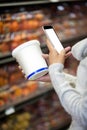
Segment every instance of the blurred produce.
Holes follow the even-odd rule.
[[[25,79],[23,74],[22,73],[19,69],[17,64],[16,63],[12,64],[10,63],[8,64],[3,66],[0,70],[0,110],[3,107],[5,107],[5,105],[8,105],[12,103],[15,103],[16,99],[18,101],[19,98],[19,102],[23,100],[23,98],[27,97],[31,94],[37,90],[38,86],[38,82],[34,81],[26,81],[26,79]]]
[[[10,88],[4,91],[0,92],[0,109],[4,108],[7,104],[8,107],[8,105],[15,104],[22,102],[24,98],[25,100],[25,98],[28,99],[29,97],[29,96],[38,90],[38,83],[35,81],[28,81],[24,83],[11,85]]]
[[[19,45],[24,43],[25,42],[30,40],[35,39],[39,40],[41,44],[45,44],[45,38],[46,38],[42,30],[41,30],[43,25],[47,25],[49,24],[53,25],[60,39],[60,40],[64,40],[76,37],[83,35],[85,35],[87,32],[86,25],[87,27],[87,16],[85,12],[87,9],[87,7],[85,1],[83,5],[79,3],[75,5],[76,4],[71,4],[70,7],[68,3],[61,3],[57,5],[51,5],[50,7],[51,13],[48,12],[50,11],[46,8],[44,8],[37,10],[31,11],[26,8],[28,7],[26,7],[23,9],[20,8],[19,10],[13,11],[10,13],[10,9],[8,12],[6,12],[0,16],[0,32],[1,36],[0,43],[0,51],[2,54],[6,52],[10,52]],[[55,15],[54,13],[55,11]],[[9,38],[8,36],[9,34]]]
[[[51,92],[49,96],[48,94],[46,97],[40,99],[31,105],[26,105],[23,109],[18,112],[14,114],[9,116],[5,121],[3,120],[2,119],[1,125],[1,129],[4,130],[20,130],[18,129],[25,130],[51,130],[51,128],[55,128],[58,127],[59,129],[63,127],[67,124],[67,126],[69,125],[71,121],[71,117],[65,112],[61,105],[57,96],[54,92]]]
[[[8,74],[4,68],[2,69],[0,69],[0,88],[3,86],[8,84]]]

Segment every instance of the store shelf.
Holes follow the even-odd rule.
[[[15,60],[12,56],[10,52],[9,53],[1,54],[0,55],[0,66],[2,66],[4,64],[11,63],[9,62],[14,62]]]
[[[3,125],[3,123],[5,124],[8,124],[8,122],[10,123],[9,121],[10,121],[11,118],[11,121],[14,121],[15,120],[15,124],[18,124],[17,122],[19,121],[17,120],[18,118],[17,117],[22,117],[24,123],[24,121],[26,121],[26,119],[24,117],[26,116],[23,116],[27,114],[27,117],[28,117],[28,115],[30,115],[30,121],[28,122],[29,123],[28,129],[30,129],[32,127],[32,129],[36,129],[38,125],[40,125],[40,123],[43,128],[45,129],[45,128],[48,128],[49,127],[49,130],[54,130],[55,129],[55,130],[62,130],[68,128],[70,124],[71,120],[70,116],[64,110],[62,107],[60,103],[59,100],[55,92],[55,94],[52,88],[51,89],[47,89],[47,91],[44,91],[42,95],[38,95],[38,98],[34,100],[33,98],[32,101],[31,100],[29,101],[29,100],[27,100],[26,104],[19,104],[19,105],[17,105],[14,107],[12,106],[12,107],[7,108],[5,111],[3,111],[3,117],[5,116],[5,118],[2,118],[1,122],[0,122],[2,125],[1,125],[1,129]],[[7,127],[10,129],[10,126]],[[32,124],[32,121],[33,121],[33,124]],[[48,125],[45,125],[47,123]],[[22,123],[21,121],[20,124]],[[0,114],[2,114],[1,112]],[[2,115],[0,115],[1,117]],[[54,102],[52,103],[52,102]],[[12,123],[11,124],[12,125]],[[15,126],[16,127],[16,125]],[[34,125],[32,126],[32,125]],[[20,108],[21,107],[21,108]],[[21,119],[21,118],[20,118]],[[4,121],[4,122],[3,122]],[[43,124],[42,124],[43,123]],[[30,124],[31,124],[31,125]],[[11,127],[12,128],[12,127]]]
[[[6,64],[12,62],[14,62],[16,60],[12,57],[8,57],[10,58],[7,58],[0,60],[0,65]]]
[[[45,1],[31,1],[19,2],[11,2],[1,3],[0,6],[1,7],[16,6],[18,6],[21,5],[19,6],[26,5],[33,5],[38,4],[51,3],[47,0],[43,0]]]
[[[43,4],[47,3],[45,4],[50,3],[63,2],[70,2],[75,1],[73,2],[78,1],[82,1],[80,0],[35,0],[31,1],[26,1],[24,2],[20,1],[12,2],[14,1],[7,2],[9,1],[3,1],[5,2],[1,1],[0,6],[1,7],[15,6],[29,5],[42,4]],[[83,0],[83,1],[84,1],[85,0]]]
[[[85,35],[75,36],[77,37],[72,37],[68,39],[60,41],[63,43],[64,47],[68,46],[69,44],[70,46],[74,44],[80,40],[81,40],[87,37],[87,34],[83,34]],[[13,62],[16,60],[12,57],[11,53],[7,53],[9,54],[0,55],[0,66],[2,66],[4,64],[11,63],[9,62]],[[43,52],[44,53],[48,53],[48,49],[46,45],[47,44],[45,44],[41,46],[41,48]]]
[[[87,34],[83,34],[75,37],[69,38],[71,39],[62,40],[61,42],[66,46],[70,44],[70,46],[74,45],[75,43],[87,37]]]
[[[41,98],[42,97],[47,95],[45,94],[51,93],[49,92],[53,91],[53,87],[51,85],[50,83],[50,85],[43,87],[41,87],[38,89],[33,93],[29,94],[29,96],[25,97],[22,98],[17,100],[14,102],[12,102],[8,104],[3,107],[0,108],[0,118],[4,117],[13,113],[14,112],[15,112],[23,108],[25,105],[34,103],[35,102]],[[10,111],[10,109],[13,109],[15,111],[12,111],[8,114],[7,115],[7,111]]]

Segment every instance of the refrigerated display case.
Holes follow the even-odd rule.
[[[38,130],[45,129],[43,130],[59,129],[63,129],[68,127],[71,121],[71,117],[65,111],[62,107],[59,100],[52,87],[51,83],[46,83],[31,81],[27,81],[22,73],[18,68],[18,64],[12,56],[11,53],[13,49],[27,41],[35,39],[39,40],[41,44],[41,48],[44,54],[49,52],[45,43],[46,37],[42,29],[42,25],[53,25],[64,47],[68,45],[72,46],[74,44],[83,38],[87,37],[87,16],[86,12],[87,8],[87,4],[86,0],[80,1],[82,0],[76,0],[78,1],[73,0],[69,1],[63,0],[54,2],[50,0],[22,1],[17,1],[3,0],[5,1],[0,0],[1,4],[0,5],[0,117],[2,120],[0,123],[2,130],[14,129],[15,130],[21,129],[26,130],[34,130],[34,129]],[[15,121],[15,128],[12,127]],[[19,123],[24,124],[19,127]],[[75,64],[73,64],[73,65],[75,69]],[[33,126],[32,124],[33,121]]]

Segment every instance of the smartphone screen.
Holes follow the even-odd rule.
[[[54,32],[54,28],[51,26],[43,26],[43,29],[46,35],[54,47],[57,51],[58,53],[62,52],[60,51],[64,49],[64,48],[61,43],[55,31]]]

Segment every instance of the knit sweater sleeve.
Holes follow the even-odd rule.
[[[79,92],[77,92],[75,88],[72,88],[70,84],[66,79],[66,77],[64,73],[63,72],[63,68],[64,68],[63,64],[57,63],[50,65],[49,68],[49,73],[52,83],[53,86],[59,98],[62,105],[69,114],[74,118],[78,119],[79,122],[85,125],[87,125],[87,114],[86,116],[87,110],[87,96],[84,95],[84,97],[81,96]]]

